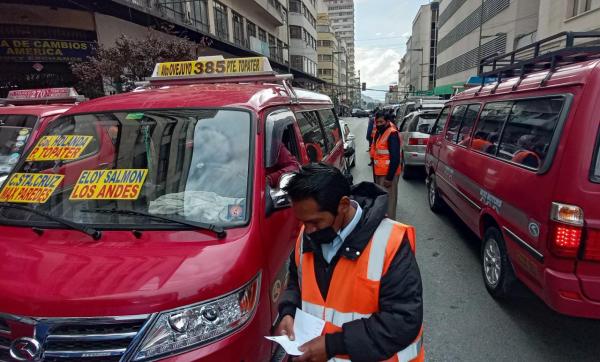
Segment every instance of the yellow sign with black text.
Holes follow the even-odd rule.
[[[142,186],[145,181],[148,171],[147,169],[113,169],[111,170],[86,170],[82,172],[69,198],[71,200],[137,200],[141,191]]]
[[[0,193],[0,202],[31,203],[46,203],[55,190],[62,182],[65,175],[24,173],[14,173],[11,177],[5,184]]]
[[[217,58],[213,59],[201,59],[192,61],[172,62],[160,63],[156,65],[153,75],[153,77],[178,77],[201,76],[240,75],[257,73],[268,71],[272,71],[269,62],[263,57],[235,58],[229,59]]]
[[[94,136],[72,135],[62,135],[60,136],[45,136],[41,138],[28,156],[26,161],[47,161],[70,160],[78,159],[92,140]]]

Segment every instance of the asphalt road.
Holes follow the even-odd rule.
[[[432,213],[428,208],[426,188],[423,177],[408,181],[400,180],[398,190],[397,220],[415,226],[417,231],[417,257],[424,285],[424,317],[426,354],[429,361],[600,361],[600,321],[573,318],[558,314],[550,309],[538,298],[523,286],[519,286],[513,299],[506,302],[497,302],[488,295],[483,283],[479,256],[481,245],[479,239],[455,216],[448,212],[440,216]],[[356,137],[356,166],[352,171],[355,182],[372,180],[365,138],[368,120],[364,118],[345,118]]]

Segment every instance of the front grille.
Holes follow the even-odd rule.
[[[10,327],[15,325],[24,324],[31,327],[32,335],[27,337],[33,337],[33,330],[35,330],[35,338],[43,345],[43,362],[73,362],[77,361],[100,362],[115,362],[120,360],[142,328],[146,322],[149,316],[141,316],[110,318],[65,318],[47,319],[23,318],[16,316],[8,316],[2,315],[0,319],[0,361],[11,361],[8,350],[11,342],[16,336],[11,336]],[[22,331],[22,327],[13,329]]]

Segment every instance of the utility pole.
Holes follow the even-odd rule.
[[[477,70],[478,75],[479,73],[481,59],[482,33],[483,18],[484,8],[484,0],[481,0],[480,16],[479,23],[479,36],[478,43]]]

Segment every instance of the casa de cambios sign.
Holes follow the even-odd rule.
[[[40,39],[26,39],[22,38],[18,39],[5,39],[0,38],[0,61],[17,61],[30,62],[35,61],[58,62],[70,62],[84,59],[92,54],[94,42],[74,40]]]

